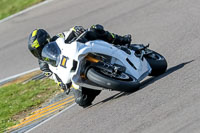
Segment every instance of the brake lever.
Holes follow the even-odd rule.
[[[149,42],[145,47],[145,49],[149,47],[150,46]]]
[[[150,46],[149,42],[148,45],[144,46],[141,50],[140,48],[141,55],[140,58],[143,62],[143,58],[145,54],[145,53],[144,49],[145,50]]]
[[[140,49],[140,50],[144,50],[148,48],[150,46],[149,42],[148,45],[147,45]]]

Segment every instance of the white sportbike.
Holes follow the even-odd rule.
[[[43,60],[47,61],[50,65],[49,66],[50,70],[58,77],[59,77],[65,85],[71,82],[73,86],[80,86],[92,89],[103,90],[101,89],[118,90],[116,91],[131,92],[136,90],[139,88],[141,80],[148,76],[157,76],[163,74],[167,68],[167,64],[166,60],[163,56],[156,52],[148,49],[149,45],[145,46],[142,44],[133,44],[125,46],[115,46],[104,41],[100,40],[89,41],[85,43],[82,43],[76,40],[70,44],[66,44],[62,38],[58,38],[55,42],[51,42],[43,48],[42,54]]]

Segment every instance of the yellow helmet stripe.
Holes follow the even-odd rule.
[[[34,48],[38,48],[40,46],[37,39],[33,42],[32,47]]]
[[[38,30],[34,30],[32,34],[32,37],[36,36]]]

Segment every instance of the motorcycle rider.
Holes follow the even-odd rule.
[[[70,44],[74,41],[84,32],[86,33],[77,41],[79,41],[84,43],[91,40],[103,40],[109,43],[120,45],[130,44],[131,40],[131,35],[120,36],[116,34],[105,31],[103,26],[98,24],[92,26],[88,29],[87,30],[85,29],[81,26],[76,26],[72,28],[68,31],[61,33],[51,38],[49,34],[43,29],[36,29],[33,31],[31,33],[28,40],[28,47],[30,51],[38,60],[40,68],[40,70],[44,72],[45,75],[49,77],[53,75],[54,79],[60,85],[63,90],[67,90],[71,85],[71,83],[66,84],[62,83],[61,79],[55,74],[52,73],[50,69],[49,68],[48,63],[42,60],[42,56],[41,55],[43,47],[50,42],[55,41],[59,38],[64,38],[66,45]],[[76,103],[83,107],[87,107],[87,106],[91,105],[96,96],[100,94],[101,90],[94,90],[83,87],[78,86],[73,84],[71,88],[74,94]]]

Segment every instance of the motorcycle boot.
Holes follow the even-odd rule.
[[[80,106],[84,107],[84,108],[89,106],[93,104],[92,103],[96,96],[100,94],[101,91],[99,90],[94,90],[83,87],[78,86],[73,84],[71,89],[73,93],[75,98],[75,102]]]

